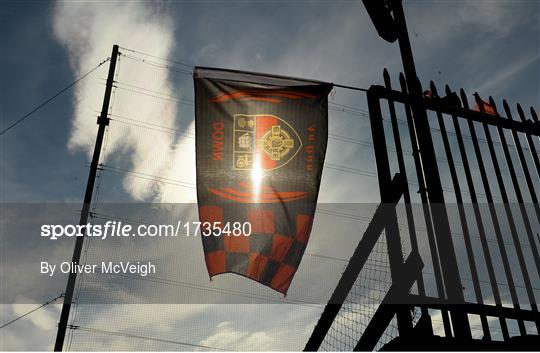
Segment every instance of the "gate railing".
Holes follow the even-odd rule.
[[[483,342],[490,342],[498,338],[508,342],[513,333],[508,320],[515,320],[518,332],[513,335],[525,336],[540,331],[540,318],[536,299],[540,292],[540,259],[535,231],[540,231],[540,210],[537,192],[540,174],[540,164],[537,148],[540,126],[536,112],[532,107],[528,118],[520,105],[515,106],[520,120],[514,119],[509,104],[503,100],[504,114],[500,114],[493,99],[486,103],[475,93],[476,108],[471,110],[463,88],[458,94],[446,86],[444,96],[439,94],[433,81],[420,103],[409,96],[404,76],[400,75],[400,91],[392,89],[389,74],[384,70],[384,86],[371,86],[367,93],[372,135],[380,189],[381,203],[304,349],[312,351],[319,349],[375,243],[384,230],[393,288],[407,288],[398,301],[389,304],[386,297],[370,320],[355,348],[359,350],[373,349],[380,337],[381,322],[387,325],[395,313],[400,338],[417,337],[421,328],[423,335],[433,335],[430,314],[433,309],[440,311],[445,337],[453,337],[461,342],[470,342],[473,337],[470,322],[470,315],[478,315]],[[447,199],[454,199],[457,215],[450,220],[457,225],[463,239],[464,254],[457,254],[452,244],[441,242],[440,222],[449,222],[448,203],[434,204],[429,202],[429,185],[433,185],[432,174],[425,166],[421,146],[434,148],[432,137],[418,136],[411,107],[419,103],[427,111],[429,131],[436,130],[442,141],[442,156],[437,155],[437,162],[445,161],[452,187],[443,187]],[[420,259],[418,232],[409,187],[418,187],[419,201],[429,251]],[[424,275],[420,270],[412,281],[404,272],[409,261],[419,264],[428,263],[432,265],[436,295],[428,297]],[[407,262],[403,263],[402,240],[395,207],[402,197],[407,221],[408,242],[412,251]],[[474,299],[466,301],[450,294],[463,293],[462,272],[470,272]],[[402,140],[408,137],[414,166],[407,165]],[[420,308],[422,325],[413,327],[411,312],[414,307]],[[458,280],[444,264],[457,263],[460,271]],[[389,149],[397,163],[397,173],[392,181]],[[492,324],[495,320],[500,324],[499,337],[494,337]],[[405,119],[398,119],[396,104],[403,107]],[[387,116],[382,113],[381,101],[387,101]],[[407,133],[401,137],[400,125],[404,125]],[[395,148],[387,149],[387,140],[391,140]],[[416,294],[410,294],[413,281],[416,286]],[[472,144],[472,149],[466,147],[465,136]],[[390,119],[390,128],[385,129],[384,121]],[[413,175],[417,182],[407,180],[407,175]],[[511,300],[505,302],[506,289]],[[483,270],[488,280],[481,280]],[[508,144],[507,133],[514,143]],[[525,295],[520,297],[519,290],[524,290]],[[465,259],[458,263],[457,256]],[[498,282],[503,277],[506,283]]]

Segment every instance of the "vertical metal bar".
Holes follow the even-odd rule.
[[[535,123],[539,123],[540,122],[538,118],[538,116],[533,107],[530,107],[530,110],[532,118]]]
[[[540,222],[540,207],[538,203],[538,199],[536,193],[533,183],[521,144],[517,131],[511,130],[512,135],[517,152],[519,157],[523,172],[529,191],[530,196],[534,207],[537,218]],[[516,189],[516,194],[522,216],[523,216],[526,227],[529,242],[535,263],[536,264],[537,274],[540,274],[540,258],[534,237],[527,214],[523,198],[519,189],[519,185],[516,180],[514,186]],[[507,116],[511,121],[513,118],[509,106],[506,100],[503,101],[503,106]],[[511,175],[516,176],[513,167],[511,169]],[[502,132],[502,128],[499,133],[500,135]]]
[[[109,124],[108,112],[118,54],[119,45],[114,45],[112,51],[102,108],[101,113],[97,121],[99,125],[92,159],[89,174],[79,225],[83,225],[87,224],[97,170],[106,126]],[[76,273],[72,272],[69,275],[56,338],[54,351],[62,351],[73,297],[76,280]],[[84,237],[77,237],[72,258],[72,263],[78,263],[80,259]]]
[[[461,131],[461,128],[457,116],[453,115],[452,118],[454,129],[460,152],[461,160],[465,174],[474,214],[477,227],[479,232],[479,236],[481,244],[492,291],[495,303],[498,307],[502,306],[502,302],[499,290],[497,285],[497,281],[490,252],[484,225],[482,218],[481,213],[476,194],[476,190],[470,168],[467,154]],[[510,338],[506,321],[504,318],[499,318],[502,333],[505,341]],[[448,85],[446,88],[446,93],[448,97],[452,93]],[[466,106],[466,101],[463,105]]]
[[[479,168],[488,206],[492,220],[497,241],[510,293],[513,304],[516,309],[520,309],[519,301],[517,295],[511,270],[500,226],[497,213],[495,208],[492,194],[478,141],[473,121],[465,116],[467,119],[470,134]],[[462,88],[460,91],[461,100],[465,109],[469,109],[467,97],[464,90]],[[522,320],[518,320],[519,329],[522,334],[526,331]]]
[[[528,271],[522,249],[513,215],[499,165],[496,152],[494,148],[490,132],[487,123],[483,123],[484,132],[486,137],[496,176],[509,226],[520,268],[524,281],[527,294],[532,310],[537,311],[538,310]],[[518,201],[522,205],[523,201],[514,168],[504,134],[504,132],[500,126],[497,126],[500,141],[507,164]],[[524,221],[527,233],[531,233],[530,224],[526,212],[522,214]],[[478,94],[474,94],[481,112],[484,112],[483,104]],[[495,104],[490,96],[490,103],[498,116]]]
[[[532,137],[529,133],[525,133],[525,135],[528,145],[534,164],[536,168],[538,177],[540,177],[540,161],[536,148],[532,139]],[[528,121],[525,117],[523,110],[520,104],[518,102],[517,106],[518,114],[520,118],[523,123],[531,123],[531,121]],[[540,219],[539,217],[539,221],[540,223]]]
[[[533,121],[536,126],[540,125],[540,121],[536,112],[532,106],[530,108],[530,113]],[[540,177],[540,168],[537,164],[537,170]],[[519,114],[523,117],[524,116],[523,112],[522,112]],[[522,109],[521,108],[518,104],[518,109]],[[536,155],[536,159],[538,159],[538,155]]]
[[[426,111],[422,99],[422,89],[417,77],[404,14],[401,0],[392,0],[390,4],[398,32],[398,40],[406,78],[408,82],[412,109],[417,133],[428,194],[433,217],[437,243],[439,248],[445,252],[439,252],[446,292],[448,298],[452,303],[459,304],[464,303],[464,296],[454,247],[451,236],[451,231],[445,204],[444,196],[429,124]],[[467,315],[460,306],[457,304],[451,315],[454,330],[457,340],[468,340],[472,338]]]
[[[399,201],[403,193],[406,186],[403,180],[403,176],[397,173],[385,192],[386,203],[381,203],[377,209],[371,221],[365,231],[339,281],[331,297],[319,319],[303,351],[314,351],[318,350],[339,312],[345,300],[369,256],[381,235],[387,224],[387,216],[389,208],[394,208],[395,213],[395,206]],[[379,121],[382,125],[382,116],[379,102],[379,98],[369,90],[367,95],[370,120]],[[375,148],[376,159],[382,159],[387,158],[384,139],[380,148]],[[374,145],[378,145],[379,141],[379,135],[374,135]]]
[[[419,186],[419,192],[421,200],[426,227],[426,231],[429,245],[437,289],[438,294],[440,299],[446,299],[442,277],[442,273],[440,265],[438,252],[432,222],[432,217],[428,202],[427,194],[422,169],[422,163],[420,159],[420,153],[414,127],[414,122],[411,113],[410,106],[407,102],[404,106],[408,127],[409,134],[413,153],[413,157]],[[441,310],[443,325],[446,337],[452,337],[452,332],[448,312],[445,310]],[[401,72],[399,79],[402,92],[406,94],[407,92],[407,84],[404,76]]]
[[[526,136],[527,140],[533,160],[537,171],[538,176],[540,177],[540,160],[537,153],[536,148],[532,139],[532,136],[528,133],[526,133]],[[517,107],[518,113],[523,123],[528,123],[533,124],[532,120],[527,120],[520,104],[518,102]],[[532,114],[533,118],[538,118],[533,114]],[[534,111],[531,107],[531,113],[535,112]]]
[[[447,159],[454,190],[462,230],[463,234],[467,258],[471,274],[475,296],[478,303],[483,304],[483,298],[475,262],[475,256],[472,245],[469,231],[468,224],[459,182],[454,162],[446,128],[443,115],[439,110],[436,113]],[[484,335],[484,339],[491,340],[491,336],[487,319],[485,315],[480,315],[480,318]],[[436,86],[432,80],[430,83],[430,88],[434,97],[438,96]]]
[[[416,234],[416,229],[407,179],[407,175],[406,170],[401,142],[400,133],[396,114],[395,105],[392,100],[388,100],[388,106],[390,114],[394,140],[400,175],[401,173],[405,179],[407,185],[404,192],[404,202],[411,245],[411,250],[416,253],[419,253],[418,246],[418,242]],[[383,74],[386,90],[392,91],[391,80],[387,69],[385,67]],[[417,280],[418,291],[421,296],[425,296],[425,288],[422,274],[421,273]],[[422,306],[421,311],[423,318],[429,319],[428,310]]]
[[[372,93],[368,90],[368,101],[370,113],[370,118],[373,141],[378,179],[379,188],[382,204],[388,203],[391,199],[391,174],[386,143],[386,137],[384,129],[382,114],[380,112],[380,101],[372,98]],[[388,209],[387,218],[387,222],[385,230],[392,281],[394,283],[398,283],[403,276],[403,260],[396,208]],[[397,323],[400,336],[404,337],[409,333],[412,328],[412,321],[406,305],[400,305],[396,312]],[[372,114],[373,109],[378,109],[378,113]]]

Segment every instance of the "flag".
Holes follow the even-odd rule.
[[[482,112],[490,115],[494,115],[494,116],[498,115],[496,109],[493,105],[489,103],[484,101],[478,94],[475,94],[476,102],[477,102],[474,108],[475,111]]]
[[[194,71],[197,186],[198,206],[202,232],[208,233],[205,224],[221,236],[201,236],[209,277],[224,273],[240,274],[286,294],[306,248],[312,227],[326,150],[328,130],[328,94],[333,86],[328,83],[246,72],[196,67]]]

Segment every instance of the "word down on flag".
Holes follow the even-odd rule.
[[[250,222],[251,235],[202,237],[206,264],[210,277],[224,273],[240,274],[286,294],[306,248],[313,222],[326,150],[328,130],[328,96],[333,84],[279,76],[220,69],[196,67],[193,72],[195,91],[197,191],[200,221],[219,226],[239,222]]]

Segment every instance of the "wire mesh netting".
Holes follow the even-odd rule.
[[[355,347],[366,328],[392,284],[386,240],[384,233],[377,242],[369,257],[331,326],[319,350],[326,351],[352,351]],[[395,317],[388,326],[374,349],[378,350],[392,339],[398,336],[397,323]],[[414,324],[418,320],[419,310],[414,309],[412,313]]]
[[[378,202],[377,183],[372,152],[366,109],[341,103],[358,96],[333,92],[329,109],[331,114],[330,140],[325,167],[329,174],[323,181],[322,189],[330,190],[337,175],[357,197],[349,192],[346,200],[367,203],[361,212],[344,212],[329,204],[321,204],[312,236],[314,243],[325,234],[338,233],[326,243],[307,250],[293,290],[284,298],[269,290],[252,284],[240,277],[217,277],[209,284],[199,240],[170,243],[160,241],[143,244],[87,239],[83,247],[82,263],[143,258],[161,262],[166,272],[145,277],[112,275],[110,281],[90,275],[78,275],[65,348],[69,350],[236,350],[301,350],[339,277],[340,271],[369,221],[375,205],[367,202]],[[121,49],[109,112],[110,121],[104,141],[90,216],[93,223],[116,220],[133,224],[172,223],[179,219],[185,222],[197,220],[195,185],[193,102],[190,69]],[[385,277],[376,273],[385,270],[381,259],[368,275],[373,276],[372,283]],[[344,198],[322,192],[319,201],[333,202]],[[323,272],[334,273],[322,286],[317,284]],[[360,133],[348,134],[349,124],[354,124]],[[269,318],[279,318],[273,327],[268,328]],[[144,204],[142,210],[128,204],[134,202]],[[363,180],[360,189],[356,184],[359,177]],[[356,158],[362,154],[362,163]]]
[[[118,259],[150,258],[162,262],[166,272],[147,277],[113,276],[107,281],[86,275],[78,276],[66,347],[71,350],[196,350],[301,350],[306,342],[351,255],[380,201],[368,112],[363,102],[358,102],[358,93],[334,90],[329,101],[330,120],[329,143],[312,239],[289,295],[285,299],[265,288],[257,287],[239,277],[219,276],[209,283],[199,240],[180,243],[150,242],[143,245],[85,240],[83,263],[91,263],[103,258]],[[193,113],[194,106],[189,65],[183,66],[124,49],[118,65],[109,115],[111,119],[103,147],[91,213],[92,221],[122,220],[136,224],[173,223],[179,219],[187,222],[196,220],[195,163]],[[384,233],[374,248],[320,348],[327,351],[346,351],[354,348],[392,283]],[[434,297],[439,296],[437,284],[440,269],[431,260],[428,219],[419,206],[414,213],[414,227],[424,263],[423,276],[425,294]],[[421,184],[414,172],[413,146],[408,137],[408,124],[402,106],[396,121],[401,134],[411,202],[420,205],[422,201],[416,189]],[[475,302],[471,271],[466,267],[465,234],[458,221],[450,225],[459,261],[466,299]],[[443,190],[448,200],[455,201],[454,190],[448,171],[449,159],[441,148],[441,126],[430,124],[437,146],[437,161],[442,171]],[[396,147],[391,134],[391,118],[386,108],[383,115],[392,172],[397,172]],[[398,218],[404,258],[411,250],[409,220],[400,209]],[[485,264],[479,260],[479,278],[486,302],[493,303]],[[380,348],[398,335],[395,318],[386,329],[375,349]],[[497,285],[501,287],[506,302],[510,302],[503,270],[496,261]],[[141,210],[128,207],[129,212],[123,212],[113,204],[135,202],[154,205]],[[443,334],[441,313],[431,313],[435,333]],[[332,204],[344,201],[365,205],[347,212]],[[471,226],[470,235],[475,250],[481,249],[479,230]],[[525,250],[528,264],[532,263],[530,243],[523,237],[518,240]],[[489,235],[486,240],[494,255],[498,253],[499,239]],[[470,320],[474,337],[481,337],[482,331],[476,319]],[[468,151],[472,151],[471,135],[464,133],[463,137]],[[503,246],[512,254],[513,241],[505,237]],[[478,184],[478,163],[469,165]],[[525,285],[519,278],[515,285],[523,296]],[[536,296],[540,293],[538,279],[534,278],[533,289]],[[412,310],[413,324],[419,319],[419,308]],[[478,140],[484,150],[489,142],[481,136]],[[463,168],[464,161],[455,157],[456,168]],[[463,193],[466,202],[471,201],[468,187]],[[450,127],[447,135],[454,139],[457,133]],[[184,204],[188,207],[162,207],[168,204]],[[493,200],[500,201],[501,194],[494,191]],[[477,191],[480,201],[485,201],[485,193]],[[517,332],[516,325],[510,325],[510,332]],[[503,177],[509,179],[509,171],[503,170]],[[154,206],[161,208],[156,217]],[[523,184],[523,173],[517,176]],[[536,177],[533,185],[540,185]]]

